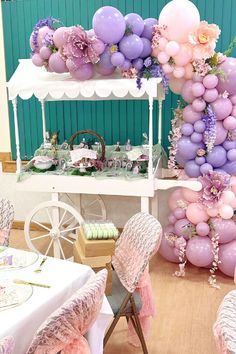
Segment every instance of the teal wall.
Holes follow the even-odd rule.
[[[17,0],[2,2],[6,60],[7,80],[10,78],[17,66],[18,58],[29,58],[29,37],[35,23],[40,19],[51,15],[60,19],[66,26],[80,24],[87,29],[91,28],[92,17],[95,11],[102,6],[107,5],[115,6],[124,14],[131,12],[137,12],[145,18],[150,17],[157,17],[161,10],[168,0]],[[114,143],[118,140],[124,143],[129,137],[134,145],[140,143],[142,132],[148,131],[148,107],[146,102],[132,101],[115,101],[111,102],[52,102],[46,104],[47,128],[51,130],[60,130],[60,141],[68,138],[76,131],[82,129],[92,129],[100,133],[108,144]],[[217,46],[218,51],[224,51],[236,33],[236,22],[233,16],[236,12],[236,0],[194,0],[193,2],[197,5],[201,14],[201,18],[218,24],[223,31]],[[18,107],[19,111],[19,125],[21,145],[21,159],[28,159],[33,155],[34,151],[42,142],[42,133],[40,105],[34,98],[29,101],[19,101]],[[163,129],[164,147],[167,148],[168,144],[167,138],[170,127],[170,122],[172,114],[172,107],[176,106],[177,96],[169,94],[164,105]],[[10,126],[13,157],[15,157],[14,129],[12,108],[10,104]],[[155,119],[154,130],[154,140],[157,141],[157,125]],[[157,116],[156,103],[153,117]]]

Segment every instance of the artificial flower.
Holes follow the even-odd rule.
[[[138,71],[134,68],[132,66],[130,69],[122,71],[122,76],[125,78],[136,78],[137,76]]]
[[[193,59],[206,59],[211,57],[214,53],[215,47],[221,31],[220,31],[219,27],[215,24],[208,24],[208,22],[204,21],[202,21],[197,29],[193,32],[189,34],[189,41],[193,46]]]
[[[200,76],[205,77],[212,68],[211,67],[204,59],[196,59],[198,60],[194,60],[192,64],[195,72]]]
[[[214,146],[216,138],[216,115],[211,106],[209,104],[206,109],[206,115],[203,116],[202,120],[205,124],[206,128],[205,127],[204,138],[208,153],[211,152]]]
[[[228,188],[230,181],[230,176],[226,174],[219,173],[214,171],[209,171],[209,173],[203,176],[199,177],[199,180],[202,184],[201,197],[201,201],[205,206],[209,207],[213,207],[217,204],[221,197],[224,190]]]

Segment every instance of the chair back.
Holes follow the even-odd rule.
[[[38,330],[28,350],[27,354],[43,354],[48,353],[52,354],[60,352],[68,354],[89,354],[90,352],[89,346],[83,335],[88,331],[95,321],[100,311],[102,305],[106,283],[107,275],[107,270],[104,269],[90,278],[88,282],[71,297],[64,305],[54,312]]]
[[[158,249],[160,245],[162,236],[162,228],[158,220],[148,213],[140,212],[131,217],[126,224],[122,233],[116,243],[115,253],[112,259],[112,264],[122,284],[129,292],[133,292],[136,288],[142,275],[148,264],[151,257]]]
[[[0,245],[3,246],[8,246],[9,242],[9,237],[11,228],[14,218],[14,208],[13,206],[9,200],[1,197],[0,202]]]
[[[0,354],[12,354],[13,352],[15,342],[13,337],[9,336],[8,336],[1,339],[0,340]]]

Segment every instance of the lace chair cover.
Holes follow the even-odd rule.
[[[0,200],[0,245],[3,246],[8,246],[9,242],[9,236],[11,227],[13,222],[14,216],[14,210],[13,206],[10,202],[10,201],[4,198],[3,198],[1,199]]]
[[[55,354],[59,352],[62,354],[90,354],[89,344],[83,336],[89,329],[95,321],[101,308],[106,284],[107,274],[107,270],[105,269],[90,278],[88,282],[71,297],[64,305],[54,312],[38,330],[28,350],[27,354]]]
[[[236,353],[236,295],[236,289],[228,293],[224,298],[218,310],[217,319],[213,327],[213,330],[218,350],[219,353],[223,354]]]
[[[14,343],[14,338],[10,336],[6,337],[2,339],[0,339],[0,354],[11,354],[13,353],[14,345],[15,341]]]
[[[143,305],[139,315],[139,317],[143,332],[146,337],[149,335],[151,327],[150,324],[150,316],[154,316],[155,312],[155,307],[148,264],[150,259],[154,253],[156,253],[160,245],[162,236],[162,229],[160,224],[154,217],[149,214],[141,212],[135,215],[127,222],[121,235],[116,244],[115,255],[113,256],[112,263],[115,270],[123,286],[131,293],[135,291],[138,292],[142,300]],[[135,346],[139,346],[140,342],[132,325],[131,321],[129,321],[128,328],[128,341]]]

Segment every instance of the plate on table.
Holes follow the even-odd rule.
[[[35,252],[30,251],[26,251],[18,249],[7,248],[2,252],[0,254],[0,266],[0,270],[14,270],[24,268],[29,266],[33,264],[38,260],[39,254]],[[4,263],[11,263],[9,264],[1,265]]]
[[[32,296],[33,290],[32,286],[30,285],[17,284],[13,283],[13,281],[9,279],[0,279],[0,311],[1,311],[14,307],[18,306],[25,302]]]

